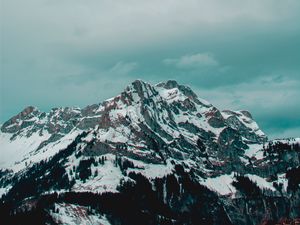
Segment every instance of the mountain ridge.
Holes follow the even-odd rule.
[[[189,117],[185,116],[187,121],[179,121],[180,126],[191,127],[188,129],[201,129],[208,126],[208,129],[218,129],[218,126],[224,126],[224,115],[232,126],[243,126],[243,130],[247,130],[247,126],[251,118],[247,117],[243,113],[228,111],[221,112],[210,104],[204,100],[200,101],[195,93],[189,88],[179,84],[175,81],[162,82],[154,86],[140,80],[136,80],[131,85],[127,86],[123,92],[115,97],[104,101],[101,103],[88,106],[81,109],[77,107],[54,108],[48,113],[40,112],[36,107],[28,106],[24,110],[4,123],[1,128],[2,133],[14,133],[11,139],[15,138],[18,134],[28,137],[38,132],[40,136],[49,136],[49,138],[39,145],[38,149],[42,148],[46,141],[51,142],[57,141],[65,135],[70,133],[74,129],[84,130],[91,129],[98,125],[106,128],[113,125],[110,121],[110,118],[116,119],[116,115],[108,116],[108,113],[115,111],[119,108],[132,106],[138,109],[134,109],[135,111],[140,109],[142,111],[132,116],[140,118],[130,118],[131,120],[147,118],[146,125],[152,124],[151,123],[148,113],[152,111],[147,110],[148,105],[147,101],[151,101],[153,98],[157,98],[153,105],[157,105],[163,100],[162,108],[167,108],[174,103],[175,115],[180,110],[189,112],[195,112],[197,103],[200,109],[196,112],[198,116],[203,116],[208,118],[206,124],[199,124],[198,127],[193,127],[188,121]],[[260,138],[265,139],[264,134],[253,121],[254,126],[253,130],[259,132]],[[166,111],[172,118],[165,117],[175,124],[173,116],[169,110]],[[128,109],[128,114],[122,116],[126,119],[131,113]],[[163,131],[163,135],[170,136],[167,132]],[[125,113],[119,109],[120,114]],[[144,93],[148,93],[148,96],[144,96]],[[154,95],[151,97],[148,92]],[[137,98],[134,101],[133,97]],[[145,116],[141,115],[143,112]]]
[[[58,191],[64,193],[71,191],[78,194],[83,192],[100,193],[124,193],[120,190],[135,188],[138,183],[145,179],[153,185],[173,179],[172,183],[191,182],[209,196],[218,196],[219,200],[211,200],[219,213],[208,213],[208,218],[214,218],[212,224],[219,224],[217,214],[230,219],[231,224],[249,224],[262,223],[263,219],[276,219],[289,216],[295,218],[300,214],[295,205],[299,204],[300,200],[291,190],[297,190],[298,181],[294,178],[300,163],[299,147],[300,139],[280,140],[269,141],[266,135],[262,132],[250,113],[244,110],[240,111],[219,110],[208,102],[200,98],[188,87],[171,80],[152,85],[141,80],[136,80],[125,88],[120,94],[101,103],[91,105],[81,109],[76,107],[54,108],[48,113],[41,112],[31,105],[3,124],[0,131],[1,154],[0,195],[3,194],[4,201],[9,201],[17,194],[26,198],[33,196],[27,191],[18,189],[29,180],[36,184],[36,195],[41,196]],[[158,196],[171,209],[181,213],[183,209],[174,206],[172,201],[185,205],[188,192],[194,198],[204,198],[200,192],[193,196],[193,190],[186,184],[185,191],[176,192],[176,201],[172,196],[161,198],[157,187],[153,189]],[[262,195],[265,202],[260,213],[251,219],[244,214],[248,209],[247,202],[249,198],[253,201],[253,211],[257,205],[256,195]],[[273,204],[282,204],[281,213],[266,214]],[[242,212],[235,209],[235,204],[240,204]],[[166,215],[167,220],[176,220],[176,216],[170,218]],[[292,207],[289,211],[283,208],[288,206]],[[226,212],[216,205],[222,205]],[[297,200],[291,202],[291,196]],[[247,186],[252,187],[249,193]],[[241,203],[233,203],[239,199]],[[50,213],[53,218],[57,214]],[[57,173],[62,175],[54,178]],[[198,206],[207,209],[208,206]],[[194,210],[188,207],[190,213]]]

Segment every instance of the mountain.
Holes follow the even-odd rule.
[[[54,108],[49,113],[41,112],[37,108],[30,106],[1,125],[0,140],[0,196],[2,195],[0,208],[1,218],[5,218],[11,224],[20,224],[24,221],[43,224],[270,224],[289,220],[296,224],[300,214],[300,138],[275,140],[269,141],[248,111],[221,111],[208,102],[200,98],[188,87],[171,80],[154,85],[142,81],[136,80],[117,96],[101,103],[88,106],[84,108]]]

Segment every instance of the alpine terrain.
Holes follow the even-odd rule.
[[[269,140],[248,111],[221,111],[208,102],[200,98],[188,87],[171,80],[153,85],[137,79],[118,95],[101,103],[88,106],[84,108],[53,108],[48,114],[30,106],[1,125],[0,140],[0,224],[96,224],[129,225],[196,224],[233,225],[276,224],[300,224],[300,138]]]

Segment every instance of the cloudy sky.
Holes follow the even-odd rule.
[[[162,80],[175,79],[180,83],[188,85],[201,97],[209,101],[221,109],[246,109],[250,111],[263,129],[271,137],[300,136],[300,1],[296,0],[273,1],[269,0],[227,0],[184,0],[50,0],[0,0],[0,36],[1,40],[0,57],[0,122],[4,122],[28,105],[36,105],[40,110],[47,111],[56,106],[83,106],[102,101],[119,93],[130,82],[139,78],[154,84]]]

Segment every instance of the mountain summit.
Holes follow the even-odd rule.
[[[192,157],[186,152],[197,152],[197,143],[204,142],[210,155],[219,154],[234,144],[240,145],[240,149],[247,150],[247,144],[262,144],[267,138],[257,125],[248,111],[235,112],[227,110],[222,112],[206,101],[198,98],[196,94],[188,87],[179,84],[175,81],[162,82],[154,86],[140,80],[136,80],[125,89],[121,94],[102,103],[88,106],[82,109],[78,108],[53,108],[49,113],[41,112],[37,108],[30,106],[3,124],[1,128],[1,143],[9,143],[2,148],[3,154],[9,153],[13,147],[17,153],[10,160],[6,160],[1,164],[15,170],[20,170],[31,162],[38,162],[30,157],[46,151],[45,159],[50,156],[47,145],[64,145],[54,151],[52,146],[52,155],[69,144],[73,137],[84,131],[94,130],[97,134],[97,142],[111,142],[110,149],[117,143],[129,143],[133,148],[132,154],[137,154],[136,149],[143,146],[148,150],[154,150],[148,146],[154,141],[158,148],[173,145],[172,149],[178,152],[177,157]],[[19,146],[11,146],[14,142]],[[23,148],[17,151],[16,147]],[[36,160],[41,160],[43,155]],[[165,151],[160,154],[167,154]]]
[[[31,105],[3,124],[0,133],[0,195],[2,202],[0,209],[13,225],[20,216],[30,220],[31,216],[40,213],[41,220],[50,224],[60,224],[67,220],[77,224],[81,223],[120,224],[255,224],[287,218],[295,218],[300,216],[299,179],[299,147],[300,139],[288,139],[269,141],[248,111],[221,111],[208,102],[200,98],[188,87],[171,80],[152,85],[141,80],[136,80],[125,88],[122,93],[101,103],[88,106],[84,108],[55,108],[46,114]],[[124,201],[135,207],[120,212],[118,201]],[[47,198],[45,205],[40,203]],[[128,218],[135,215],[136,220]]]

